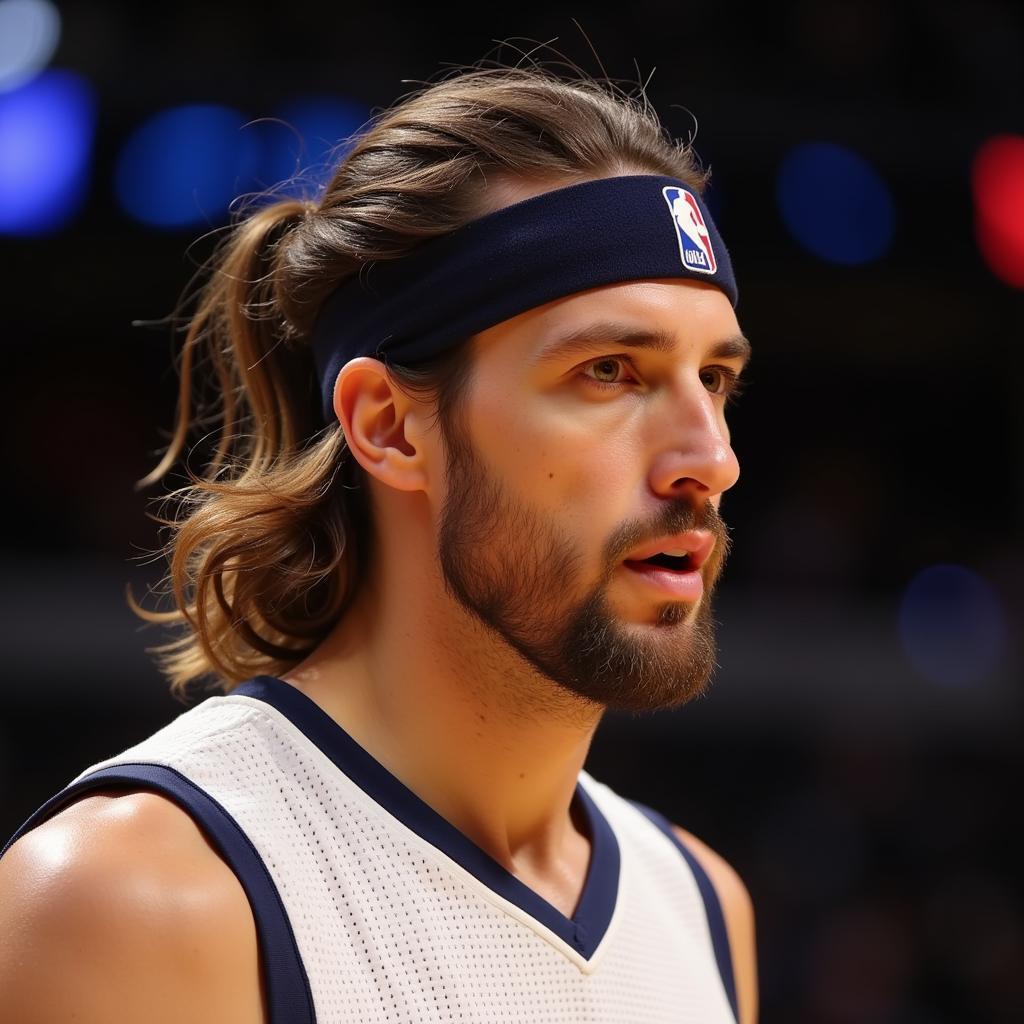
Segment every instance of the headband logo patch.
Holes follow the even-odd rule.
[[[684,188],[673,186],[664,186],[662,192],[671,213],[679,244],[681,259],[686,270],[700,273],[713,274],[717,271],[717,261],[711,244],[710,235],[696,199],[693,194]]]

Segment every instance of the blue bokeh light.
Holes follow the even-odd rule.
[[[335,168],[353,144],[353,137],[368,121],[371,113],[359,103],[340,97],[321,96],[297,98],[276,111],[276,118],[261,122],[264,156],[261,168],[261,178],[265,187],[273,189],[276,195],[289,195],[315,198],[327,183]]]
[[[0,95],[0,232],[20,236],[48,233],[64,225],[77,211],[86,193],[96,117],[93,90],[85,79],[67,70],[51,70],[41,74],[19,88]]]
[[[244,127],[248,119],[236,109],[214,104],[195,104],[166,109],[145,121],[125,143],[118,158],[115,175],[115,189],[119,204],[131,216],[151,226],[173,228],[224,222],[231,201],[256,183],[263,151],[259,135]]]
[[[1003,654],[1006,636],[1005,618],[999,598],[987,581],[968,568],[952,564],[940,564],[922,570],[909,583],[902,599],[899,614],[899,629],[905,653],[918,673],[929,681],[953,687],[963,686],[976,682],[990,672]]]
[[[895,218],[894,205],[887,185],[871,164],[847,148],[832,143],[810,143],[795,146],[782,161],[777,178],[777,199],[785,225],[796,240],[816,256],[833,263],[852,265],[868,263],[882,256],[891,243]]]

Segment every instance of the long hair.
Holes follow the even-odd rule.
[[[201,475],[184,465],[190,483],[158,499],[175,507],[173,517],[153,516],[170,534],[158,553],[169,565],[160,587],[174,599],[171,611],[148,611],[127,594],[132,611],[148,622],[168,624],[178,635],[150,650],[178,700],[195,681],[224,692],[254,674],[282,674],[312,652],[345,613],[373,565],[374,523],[364,471],[349,451],[339,422],[322,427],[319,387],[307,338],[325,296],[369,262],[400,259],[423,241],[445,234],[497,207],[488,185],[496,179],[574,182],[627,172],[672,175],[702,193],[708,180],[689,143],[671,139],[644,97],[584,76],[567,80],[539,67],[465,69],[408,95],[369,120],[316,201],[288,197],[260,207],[232,224],[208,262],[180,354],[180,391],[171,441],[158,464],[136,487],[150,486],[164,477],[185,451],[190,432],[201,431],[210,454]],[[451,427],[472,370],[469,339],[442,357],[412,366],[387,365],[395,385],[429,399],[443,430]]]

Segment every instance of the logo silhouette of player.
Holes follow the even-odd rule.
[[[665,187],[664,192],[679,232],[680,252],[685,265],[691,270],[714,274],[717,270],[717,262],[707,227],[697,201],[692,193],[683,188]]]

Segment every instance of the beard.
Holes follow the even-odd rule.
[[[574,598],[585,563],[584,554],[556,518],[519,500],[482,463],[461,429],[444,431],[448,456],[447,488],[438,530],[438,561],[447,593],[559,689],[561,697],[572,695],[573,703],[639,714],[679,707],[707,690],[716,664],[716,634],[710,599],[731,544],[727,528],[710,502],[697,509],[689,499],[665,503],[659,522],[647,524],[628,523],[619,528],[604,546],[601,574],[582,597]],[[701,568],[705,591],[699,602],[662,601],[654,624],[626,624],[614,611],[606,595],[625,555],[649,539],[692,529],[707,529],[717,540],[711,556]]]

